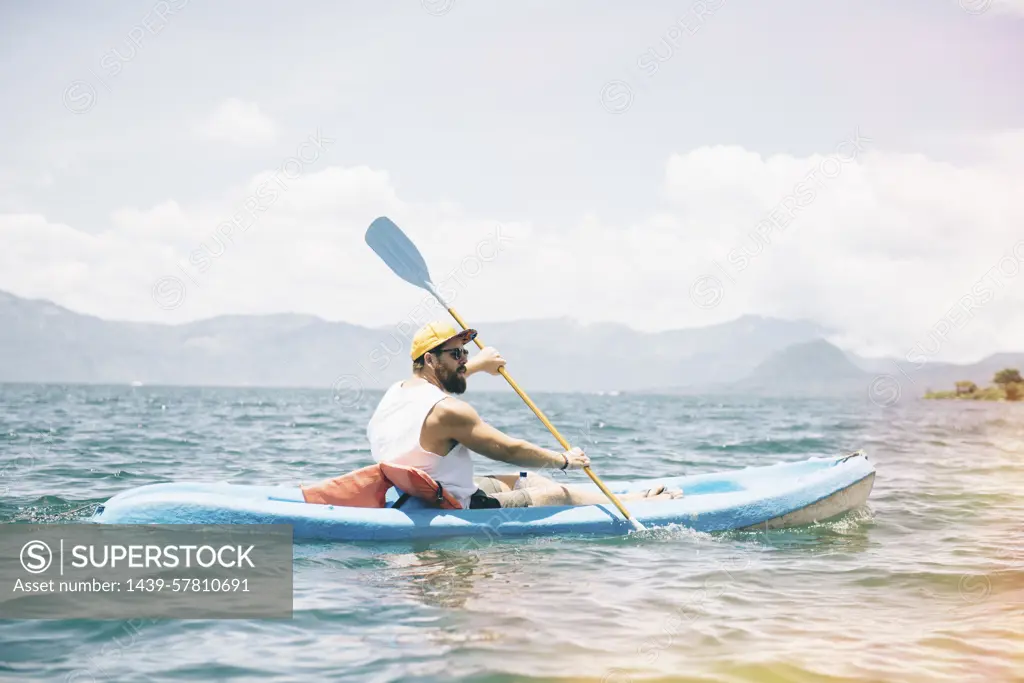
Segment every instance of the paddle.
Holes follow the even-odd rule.
[[[431,293],[463,329],[469,329],[461,317],[441,296],[432,282],[426,262],[415,245],[396,224],[386,217],[379,217],[370,224],[365,236],[366,242],[395,274],[404,280]],[[499,372],[557,440],[566,451],[572,448],[543,413],[503,368],[499,368]],[[637,531],[646,529],[630,513],[588,466],[583,470]],[[479,348],[484,348],[479,336],[474,340]]]

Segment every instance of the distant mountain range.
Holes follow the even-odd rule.
[[[224,316],[182,325],[118,322],[79,314],[47,301],[23,299],[0,291],[0,382],[26,382],[220,386],[289,386],[381,389],[409,372],[408,337],[390,329],[369,328],[306,315]],[[997,354],[971,366],[935,363],[919,368],[892,360],[858,358],[827,342],[828,330],[812,322],[745,316],[731,322],[707,327],[645,333],[611,322],[585,325],[566,318],[486,324],[480,335],[509,359],[509,368],[522,385],[536,391],[615,391],[706,392],[805,395],[863,393],[877,374],[894,375],[917,396],[927,388],[950,388],[961,378],[987,385],[996,371],[1004,367],[1024,368],[1024,354]],[[486,390],[504,386],[501,378],[486,377],[473,383]]]

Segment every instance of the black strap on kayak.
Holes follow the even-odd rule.
[[[850,453],[843,457],[837,459],[834,465],[837,465],[847,461],[853,458],[863,456],[866,460],[867,458],[866,452],[863,450],[859,450]]]
[[[394,509],[399,509],[411,498],[410,494],[403,492],[393,505],[390,507]],[[439,483],[438,485],[435,497],[436,506],[440,508],[444,500],[443,494],[444,494],[443,486]]]

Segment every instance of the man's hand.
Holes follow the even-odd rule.
[[[484,371],[492,375],[499,375],[499,369],[505,366],[506,362],[498,351],[492,347],[485,347],[475,356],[466,362],[466,376],[470,375],[480,371]]]
[[[566,469],[582,469],[590,466],[590,459],[580,448],[575,447],[570,450],[563,453],[564,458],[563,463],[567,463]]]

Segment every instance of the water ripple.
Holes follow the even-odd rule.
[[[536,397],[570,441],[588,450],[598,473],[608,480],[732,469],[865,448],[880,471],[869,506],[839,519],[792,530],[706,534],[675,526],[611,539],[535,539],[470,548],[456,541],[427,544],[297,544],[294,555],[295,615],[291,621],[153,621],[135,624],[77,621],[0,623],[0,671],[5,680],[290,680],[310,678],[380,681],[400,680],[749,681],[1011,681],[1024,667],[1024,501],[1024,405],[955,405],[909,400],[884,411],[863,401],[549,394]],[[327,391],[299,390],[1,386],[0,399],[0,522],[76,523],[113,493],[144,483],[178,480],[291,483],[329,476],[369,462],[364,429],[379,393],[343,410]],[[553,448],[553,439],[513,394],[485,394],[471,399],[499,428]],[[481,462],[484,472],[508,469]]]

